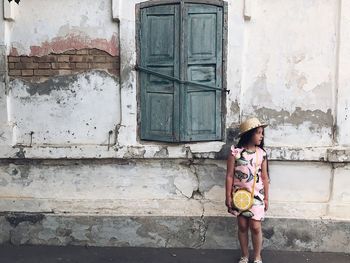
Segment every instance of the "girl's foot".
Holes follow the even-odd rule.
[[[263,263],[262,260],[254,260],[254,263]]]
[[[246,257],[241,257],[239,261],[237,262],[240,263],[248,263],[249,261],[250,260]]]

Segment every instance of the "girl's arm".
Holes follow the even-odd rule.
[[[264,187],[264,195],[265,195],[264,199],[265,207],[265,212],[268,208],[269,202],[268,204],[269,198],[269,177],[267,169],[267,157],[263,159],[262,166],[262,180]]]
[[[226,183],[226,201],[225,203],[229,210],[229,213],[232,208],[232,190],[234,174],[235,162],[235,158],[230,151],[227,161]]]

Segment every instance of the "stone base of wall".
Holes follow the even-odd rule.
[[[0,242],[18,245],[26,244],[39,245],[71,245],[100,246],[167,247],[182,247],[216,249],[239,249],[239,244],[236,238],[237,227],[236,220],[231,217],[169,217],[147,216],[139,217],[87,215],[65,215],[34,213],[2,213],[0,217]],[[263,224],[264,242],[264,249],[274,250],[329,252],[350,252],[350,222],[344,221],[267,218]]]
[[[103,160],[1,160],[0,165],[0,243],[26,244],[114,246],[173,247],[209,248],[222,248],[227,249],[238,248],[235,219],[228,214],[224,204],[226,163],[219,160],[130,160],[111,159]],[[343,252],[350,252],[350,208],[348,183],[350,166],[333,167],[326,163],[300,162],[270,162],[271,182],[270,205],[264,225],[264,247],[268,249]]]

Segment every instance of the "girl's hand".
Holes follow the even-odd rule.
[[[225,203],[226,206],[229,210],[231,208],[232,210],[232,197],[227,197]]]
[[[268,199],[264,199],[265,211],[267,211],[269,207],[269,204]]]
[[[226,198],[226,202],[225,203],[228,210],[228,214],[229,213],[233,215],[236,216],[238,215],[237,211],[233,208],[232,197],[228,197],[230,198]]]

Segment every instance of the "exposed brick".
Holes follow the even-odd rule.
[[[60,62],[69,62],[70,58],[70,56],[68,55],[61,55],[57,57],[57,61]]]
[[[85,55],[89,54],[88,50],[84,49],[82,50],[77,50],[76,53],[78,55]]]
[[[41,69],[50,69],[51,67],[51,63],[43,62],[42,62],[38,64],[38,68]]]
[[[84,63],[76,63],[76,69],[89,69],[89,63],[88,63],[82,62]]]
[[[38,67],[38,63],[22,63],[23,67],[23,69],[37,69]]]
[[[48,79],[55,75],[66,75],[84,72],[89,69],[94,69],[107,70],[110,74],[119,75],[119,57],[110,55],[104,51],[96,49],[83,49],[79,50],[70,50],[60,54],[52,54],[39,57],[17,56],[8,56],[9,76],[19,76],[24,79],[28,79],[32,81],[40,81]]]
[[[113,63],[92,63],[91,67],[94,69],[113,69]]]
[[[45,56],[39,57],[35,57],[34,60],[36,62],[55,62],[57,60],[56,56],[52,55],[47,55]]]
[[[54,76],[59,75],[59,70],[50,70],[51,74],[51,76]]]
[[[106,62],[106,56],[94,56],[93,58],[93,62],[98,63],[102,63]]]
[[[21,56],[20,58],[21,62],[29,63],[33,62],[33,57],[27,57]]]
[[[52,63],[52,69],[75,69],[75,65],[76,63],[61,62],[59,63]]]
[[[34,70],[34,75],[39,76],[47,76],[54,75],[54,72],[52,70],[48,69],[37,69],[39,70]]]
[[[109,53],[106,52],[101,50],[95,49],[91,49],[90,51],[89,49],[89,54],[94,55],[105,55]]]
[[[67,70],[63,69],[61,70],[62,69],[58,70],[58,75],[68,75],[72,74],[72,70]]]
[[[105,62],[119,62],[119,58],[117,57],[109,56],[105,56]]]
[[[59,69],[70,69],[75,68],[75,63],[61,62],[62,63],[57,63],[55,64],[55,68],[57,67]]]
[[[117,69],[108,69],[108,72],[111,74],[115,75],[119,75],[119,70]]]
[[[84,56],[83,57],[82,63],[83,62],[94,62],[94,56],[86,55]]]
[[[77,55],[71,55],[70,58],[70,62],[83,62],[83,56]]]
[[[71,73],[78,74],[76,73],[81,73],[86,71],[86,69],[76,69],[71,71],[73,72]]]
[[[33,69],[28,69],[26,70],[22,70],[22,76],[33,76]]]
[[[12,76],[20,76],[21,74],[21,70],[9,70],[9,75]]]
[[[76,50],[70,50],[63,52],[63,54],[73,55],[76,54]]]
[[[20,62],[20,57],[9,56],[8,58],[8,62]]]
[[[23,63],[19,62],[18,63],[14,63],[14,67],[15,69],[19,69],[19,70],[24,68],[24,67]]]
[[[22,74],[21,79],[25,80],[29,82],[33,82],[37,81],[37,82],[41,81],[41,79],[37,77],[31,76],[23,76]]]

